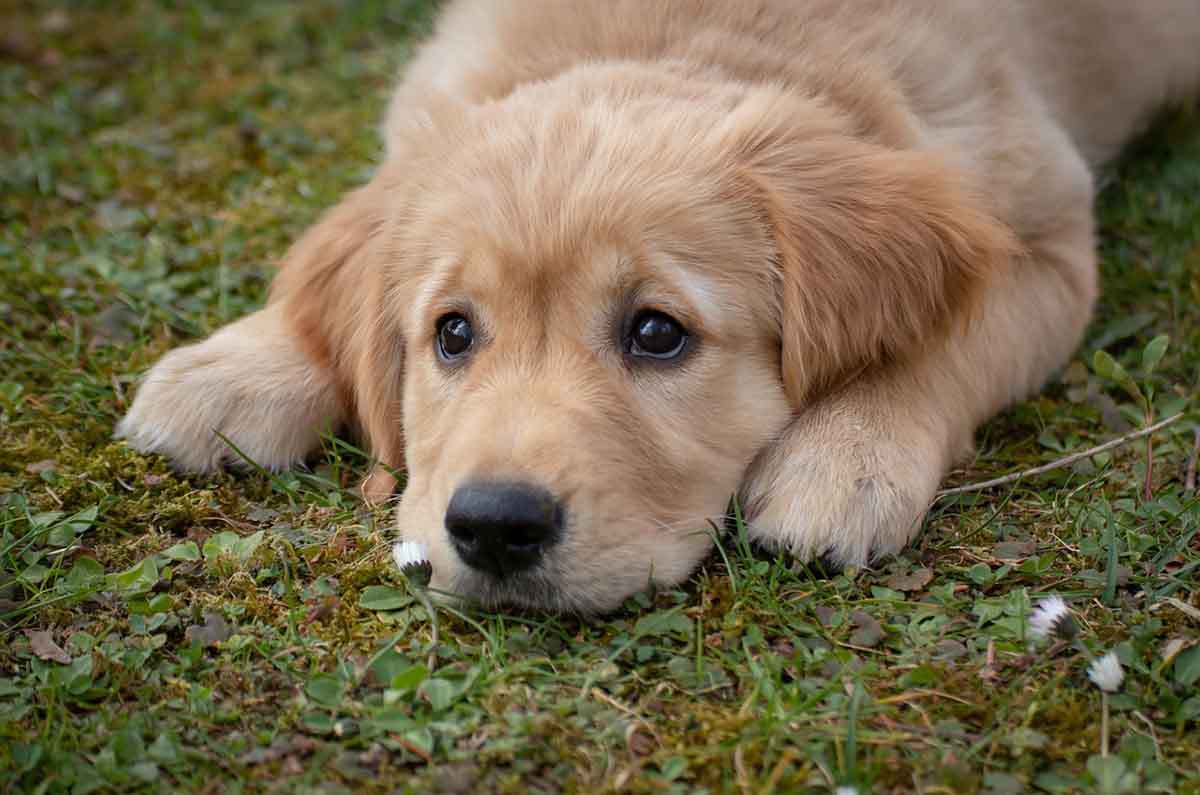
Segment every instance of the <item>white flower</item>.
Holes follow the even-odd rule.
[[[423,586],[428,583],[432,572],[432,567],[425,546],[416,542],[402,541],[394,544],[392,549],[393,559],[403,575],[415,584]]]
[[[835,790],[835,795],[858,795],[858,791],[857,787],[850,785],[843,785],[837,787]]]
[[[1065,640],[1069,640],[1076,634],[1077,628],[1068,607],[1062,598],[1056,595],[1041,601],[1030,616],[1029,621],[1029,627],[1030,633],[1034,639],[1043,640],[1053,635]]]
[[[1106,692],[1113,693],[1120,689],[1124,676],[1123,668],[1116,653],[1111,651],[1103,656],[1091,662],[1088,672],[1088,677],[1097,687]]]

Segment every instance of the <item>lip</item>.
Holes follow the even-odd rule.
[[[556,577],[547,576],[542,569],[510,575],[501,580],[481,572],[466,570],[455,576],[453,581],[444,588],[438,588],[435,575],[434,589],[441,596],[485,609],[493,609],[503,607],[530,609],[542,611],[586,612],[586,609],[567,598]]]

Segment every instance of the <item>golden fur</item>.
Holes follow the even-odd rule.
[[[375,177],[317,223],[288,253],[266,308],[166,357],[152,370],[118,431],[141,450],[164,452],[188,470],[204,471],[234,461],[215,429],[264,466],[286,468],[312,450],[321,429],[354,422],[382,462],[409,470],[397,516],[398,532],[430,549],[436,587],[481,600],[587,611],[608,608],[649,583],[678,583],[711,548],[709,529],[737,493],[757,541],[795,553],[858,563],[902,547],[916,531],[942,477],[986,417],[1038,388],[1078,345],[1097,291],[1092,220],[1092,168],[1107,158],[1164,102],[1186,99],[1200,83],[1200,6],[1193,0],[1011,0],[460,0],[445,7],[436,31],[405,71],[383,125],[388,156]],[[456,486],[476,478],[537,482],[564,501],[569,519],[563,540],[532,573],[500,581],[465,567],[447,542],[443,516]],[[620,350],[620,319],[640,306],[664,311],[683,322],[693,340],[686,356],[672,367],[633,362]],[[447,369],[434,355],[434,321],[450,311],[470,311],[481,337],[467,365]]]

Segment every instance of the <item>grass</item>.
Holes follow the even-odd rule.
[[[428,670],[430,618],[387,559],[388,522],[353,499],[363,456],[334,440],[310,471],[186,479],[110,438],[141,372],[168,348],[208,332],[261,302],[271,263],[318,212],[367,175],[380,149],[375,130],[390,80],[431,13],[428,2],[82,0],[71,3],[8,0],[0,49],[0,409],[0,792],[654,792],[828,792],[847,783],[875,793],[1200,792],[1199,506],[1183,486],[1196,415],[1155,436],[1147,499],[1147,448],[1140,443],[1007,488],[941,501],[916,546],[882,567],[827,576],[750,549],[736,531],[685,588],[638,598],[603,621],[441,610],[437,670]],[[1200,349],[1200,121],[1172,116],[1111,173],[1100,207],[1106,296],[1085,348],[1058,383],[984,427],[976,460],[952,479],[956,485],[1038,465],[1195,405]],[[1124,689],[1110,698],[1113,756],[1100,758],[1100,697],[1074,648],[1031,646],[1025,625],[1031,604],[1050,592],[1072,600],[1093,653],[1116,648],[1127,669]]]

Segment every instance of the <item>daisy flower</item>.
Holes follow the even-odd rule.
[[[1089,679],[1099,688],[1106,693],[1115,693],[1120,689],[1124,676],[1123,668],[1116,653],[1111,651],[1101,657],[1092,661],[1089,667],[1088,674]]]
[[[424,545],[416,542],[402,541],[393,545],[392,552],[394,561],[402,574],[416,585],[423,587],[429,582],[432,574],[432,565],[428,558],[428,554]]]
[[[1066,641],[1072,640],[1078,632],[1078,628],[1065,601],[1060,597],[1056,595],[1042,600],[1034,610],[1029,619],[1029,627],[1030,633],[1034,639],[1043,640],[1053,636]]]

